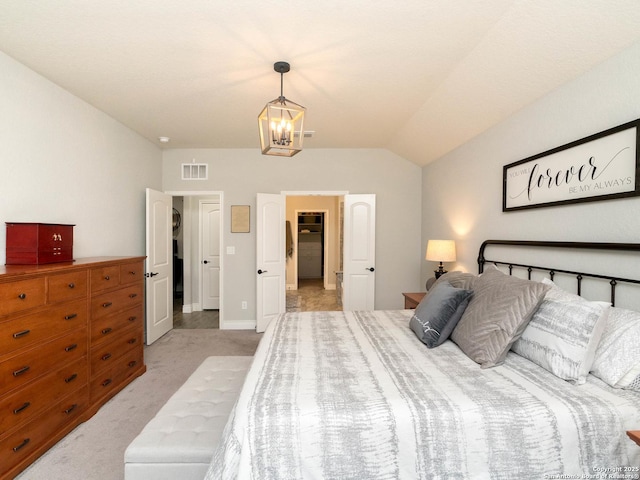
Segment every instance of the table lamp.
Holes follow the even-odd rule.
[[[456,261],[456,255],[455,242],[452,240],[429,240],[427,246],[425,258],[428,261],[434,261],[439,262],[438,269],[434,271],[436,279],[448,272],[443,269],[443,262],[451,262]]]

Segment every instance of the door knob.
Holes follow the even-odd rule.
[[[264,270],[259,269],[257,272],[258,274],[267,273],[267,272],[268,271]]]
[[[204,260],[203,262],[204,264],[208,264],[210,262],[208,260]]]
[[[364,269],[371,271],[369,272],[374,272],[375,268],[374,270],[374,267],[368,267],[370,268],[366,268]]]
[[[159,275],[159,273],[150,272],[152,273],[148,273],[144,276],[149,277],[153,277],[157,275]]]

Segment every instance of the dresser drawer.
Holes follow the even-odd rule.
[[[60,365],[80,359],[87,354],[87,329],[83,328],[70,334],[22,353],[0,363],[0,390],[6,392],[13,390],[27,383],[56,369]]]
[[[54,303],[71,300],[77,298],[85,298],[88,290],[88,278],[86,270],[64,274],[54,275],[47,277],[48,298],[48,303]]]
[[[143,353],[143,348],[138,348],[130,351],[115,360],[111,368],[109,368],[93,377],[90,384],[91,400],[92,403],[110,394],[115,390],[128,378],[138,373],[141,368],[144,368]]]
[[[40,306],[45,305],[45,277],[0,284],[0,316],[14,313]]]
[[[143,262],[128,263],[130,264],[121,265],[120,270],[120,283],[124,285],[138,282],[142,282],[144,278],[144,267]]]
[[[142,332],[143,326],[144,305],[140,304],[128,310],[117,313],[113,315],[101,318],[97,320],[92,320],[91,324],[90,339],[92,344],[100,343],[103,341],[108,341],[112,338],[119,335],[122,331],[129,328],[134,324]]]
[[[87,359],[85,357],[27,385],[14,393],[0,399],[0,434],[21,423],[26,422],[48,409],[60,398],[64,397],[88,384]]]
[[[94,293],[113,288],[118,287],[120,283],[120,266],[107,266],[100,268],[95,268],[91,270],[91,292]]]
[[[0,323],[0,355],[8,354],[22,348],[28,348],[75,329],[87,327],[87,308],[85,300],[80,300],[37,312],[32,314],[14,318]]]
[[[133,328],[123,332],[116,338],[111,341],[93,347],[91,351],[90,366],[91,364],[91,376],[93,377],[99,372],[110,367],[117,362],[119,357],[123,355],[127,352],[133,349],[142,349],[142,331],[138,328]]]
[[[55,434],[73,422],[87,409],[89,402],[89,388],[86,386],[58,402],[50,409],[12,434],[0,440],[0,476],[1,478],[15,466],[32,455],[42,446],[48,443]]]
[[[92,321],[102,318],[111,314],[136,305],[140,303],[143,296],[143,284],[134,285],[110,292],[94,297],[91,301],[91,315]]]

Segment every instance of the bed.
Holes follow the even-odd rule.
[[[636,280],[486,259],[485,248],[498,245],[640,252],[640,244],[578,244],[574,243],[490,241],[483,244],[478,257],[481,276],[451,272],[437,281],[416,311],[293,312],[282,315],[270,324],[259,346],[240,395],[209,468],[206,479],[246,478],[261,479],[376,479],[593,478],[604,473],[623,476],[601,478],[640,478],[640,449],[624,432],[640,428],[640,316],[628,310],[612,306],[618,285],[640,283]],[[416,317],[434,309],[438,292],[451,287],[459,301],[461,290],[469,292],[461,301],[446,304],[447,318],[458,317],[447,338],[430,343],[435,329],[441,334],[449,327],[416,329]],[[550,282],[557,275],[576,276],[579,291],[585,278],[606,281],[612,295],[606,302],[584,300]],[[569,326],[559,335],[553,317],[568,318]],[[532,271],[546,271],[545,280],[531,280]],[[526,279],[513,274],[513,268],[525,268]],[[494,321],[508,311],[508,322]],[[580,322],[589,324],[588,330],[575,322],[580,311]]]

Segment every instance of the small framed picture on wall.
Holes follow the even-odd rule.
[[[250,205],[231,205],[231,233],[250,233]]]

